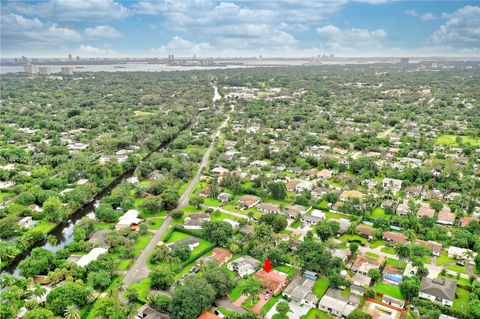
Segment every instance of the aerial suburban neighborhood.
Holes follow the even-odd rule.
[[[0,319],[480,319],[480,7],[473,1],[304,0],[241,1],[65,0],[19,1],[1,0],[0,67]],[[397,42],[408,37],[408,47]]]

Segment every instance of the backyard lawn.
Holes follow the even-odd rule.
[[[315,281],[315,284],[313,288],[313,291],[315,294],[319,299],[322,298],[329,286],[329,280],[326,278],[320,278]]]
[[[134,249],[137,250],[141,250],[145,248],[150,240],[152,236],[152,234],[148,234],[138,238],[136,242],[133,246]]]
[[[465,267],[457,265],[450,265],[446,267],[446,269],[454,271],[458,273],[467,274],[468,274],[468,272],[465,268]]]
[[[448,257],[447,252],[446,250],[443,250],[440,256],[437,258],[436,265],[442,265],[446,263],[454,263],[455,261],[455,259],[451,258]]]
[[[396,255],[395,249],[390,247],[384,247],[380,249],[382,250],[381,251],[388,254]]]
[[[145,278],[140,281],[140,282],[132,284],[130,287],[135,289],[138,293],[138,299],[141,301],[146,303],[148,294],[150,290],[151,286],[151,282],[150,278]]]
[[[339,238],[341,241],[356,242],[360,243],[363,247],[366,243],[367,241],[368,240],[358,235],[352,235],[346,234],[344,235],[343,235]]]
[[[464,289],[458,287],[456,291],[457,297],[454,301],[452,308],[463,312],[467,312],[469,305],[470,295],[468,291]]]
[[[333,317],[322,311],[318,309],[314,308],[312,308],[306,315],[306,319],[333,319]]]
[[[378,282],[374,287],[374,290],[379,293],[391,296],[392,297],[399,299],[403,299],[402,295],[400,291],[399,287],[395,286],[382,282]]]
[[[370,216],[375,219],[378,218],[384,218],[386,215],[385,211],[382,208],[378,207],[372,211]]]
[[[57,225],[56,223],[45,221],[43,220],[39,222],[28,231],[39,231],[43,233],[43,234],[47,234],[53,230]]]
[[[148,220],[148,228],[151,229],[159,229],[162,224],[163,224],[164,220],[163,218],[155,218],[157,219],[152,219]]]
[[[436,144],[448,146],[458,146],[458,144],[456,140],[457,137],[460,137],[462,139],[462,143],[464,144],[469,143],[473,146],[480,146],[480,139],[478,138],[473,138],[468,136],[448,135],[442,135],[437,138],[436,143]]]

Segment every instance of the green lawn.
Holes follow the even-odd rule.
[[[236,301],[237,299],[241,297],[242,294],[241,293],[239,289],[237,288],[239,287],[235,287],[230,293],[230,296],[229,296],[232,301]]]
[[[374,287],[375,291],[398,299],[402,299],[403,301],[403,297],[400,291],[399,287],[395,286],[382,282],[378,282]]]
[[[275,266],[275,270],[286,273],[290,278],[294,276],[297,272],[298,271],[294,268],[284,265],[280,265],[276,267]]]
[[[176,231],[174,231],[170,238],[169,237],[168,243],[172,243],[186,238],[190,237],[190,235],[180,232]]]
[[[96,222],[94,225],[94,229],[95,231],[102,230],[106,230],[111,229],[114,224],[115,223],[110,223]]]
[[[381,240],[377,240],[370,242],[370,246],[371,248],[375,248],[383,245],[387,245],[385,244],[387,243]]]
[[[342,241],[353,242],[359,242],[363,247],[366,243],[367,241],[368,240],[358,235],[343,234],[339,239]]]
[[[136,289],[138,293],[139,297],[139,300],[146,302],[147,297],[149,293],[151,286],[151,282],[150,278],[145,278],[140,281],[140,282],[132,284],[130,287]]]
[[[382,250],[381,251],[388,254],[396,255],[395,249],[390,247],[384,247],[380,249]]]
[[[0,190],[0,202],[3,202],[3,200],[6,196],[7,197],[11,198],[16,195],[14,193],[6,192],[1,192]]]
[[[437,138],[436,143],[437,144],[447,146],[458,146],[458,144],[456,140],[457,136],[461,138],[462,139],[462,143],[465,144],[469,143],[473,146],[480,146],[480,138],[473,138],[468,136],[450,135],[442,135]]]
[[[468,272],[465,267],[457,265],[450,265],[446,267],[446,269],[454,271],[458,273],[467,274],[468,274]]]
[[[406,263],[405,262],[401,262],[397,259],[395,258],[387,258],[386,260],[388,265],[391,265],[401,269],[404,269],[406,267]]]
[[[440,256],[437,258],[436,265],[442,265],[448,263],[454,263],[455,261],[455,259],[451,258],[448,257],[447,252],[446,250],[443,250]]]
[[[456,291],[457,297],[454,301],[452,308],[456,310],[458,310],[464,312],[464,313],[468,311],[470,296],[469,292],[466,290],[458,287]]]
[[[148,228],[151,229],[159,229],[163,223],[164,221],[164,219],[162,218],[155,218],[157,219],[152,219],[148,220]]]
[[[268,301],[262,308],[260,311],[261,314],[266,314],[277,302],[281,297],[281,295],[279,295],[271,298]]]
[[[299,220],[295,221],[289,226],[292,228],[296,229],[302,225],[302,222]]]
[[[57,225],[56,223],[46,221],[42,220],[43,221],[40,221],[34,226],[28,231],[39,231],[43,233],[43,234],[47,234],[51,232]]]
[[[204,203],[205,205],[210,206],[219,206],[221,203],[221,201],[217,199],[214,199],[210,197],[206,197],[208,198],[205,198]]]
[[[315,284],[313,288],[313,291],[315,294],[319,299],[323,297],[329,286],[329,280],[326,278],[320,278],[315,281]]]
[[[141,250],[145,248],[150,240],[151,240],[152,236],[152,234],[148,234],[144,236],[138,238],[136,242],[133,246],[134,249],[137,250]]]
[[[344,215],[328,211],[327,213],[326,211],[326,220],[331,219],[342,219],[340,218],[348,219],[348,217]]]
[[[306,314],[306,318],[304,319],[334,319],[330,315],[318,309],[314,308],[313,308]]]
[[[122,271],[127,270],[128,270],[129,267],[132,262],[131,258],[126,260],[121,260],[119,264],[117,269]]]
[[[254,296],[250,296],[242,303],[241,307],[248,310],[250,309],[257,304],[260,300],[259,296],[257,295],[252,295]]]
[[[370,216],[375,219],[380,218],[384,218],[386,215],[385,211],[380,207],[376,207],[371,213]]]
[[[380,256],[377,254],[370,252],[366,252],[365,255],[366,256],[372,259],[377,260]]]
[[[278,314],[274,314],[272,317],[272,319],[288,319],[290,318],[286,315],[284,315],[277,313]]]

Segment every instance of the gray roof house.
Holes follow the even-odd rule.
[[[242,256],[227,264],[227,266],[228,270],[232,271],[236,271],[239,275],[239,276],[243,278],[243,277],[248,276],[254,273],[260,265],[260,261],[257,260],[249,256]]]
[[[283,295],[290,299],[294,302],[300,305],[304,305],[303,304],[315,307],[318,300],[316,296],[312,291],[315,281],[304,277],[297,277],[292,280],[290,284],[287,286],[283,292]]]
[[[455,298],[455,293],[457,286],[457,282],[454,280],[446,278],[434,279],[427,278],[423,278],[420,286],[419,297],[451,307]]]
[[[189,237],[182,240],[168,244],[167,245],[168,248],[172,251],[179,247],[183,246],[187,246],[190,250],[191,251],[200,245],[200,240],[194,237]]]

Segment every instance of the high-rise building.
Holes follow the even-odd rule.
[[[68,54],[68,60],[71,61],[72,61],[72,54]]]
[[[31,64],[24,64],[23,66],[25,74],[26,73],[31,77],[33,77],[35,74],[35,65]]]
[[[400,61],[401,64],[408,64],[409,62],[409,58],[401,58]]]
[[[65,75],[73,75],[73,67],[65,66],[66,67],[61,67],[61,73]]]
[[[39,67],[39,74],[44,75],[50,75],[51,73],[51,68],[48,66],[43,66]]]
[[[78,56],[76,56],[76,61],[80,61],[80,57]]]

